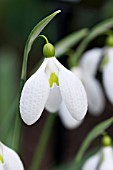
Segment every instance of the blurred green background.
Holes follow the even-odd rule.
[[[12,106],[16,99],[16,97],[19,91],[19,86],[23,54],[25,43],[30,32],[33,27],[42,19],[51,13],[58,9],[62,9],[62,13],[55,18],[46,28],[43,32],[43,34],[47,35],[50,42],[55,43],[60,39],[72,32],[80,29],[86,27],[90,28],[101,21],[108,18],[113,17],[113,0],[83,0],[79,1],[73,0],[31,0],[0,0],[0,124],[0,139],[7,144],[10,145],[10,141],[11,141],[14,122],[15,117],[11,117],[9,113],[12,112]],[[98,117],[94,117],[90,115],[87,115],[86,120],[79,128],[71,131],[65,129],[57,117],[57,122],[54,127],[52,136],[47,148],[44,159],[42,165],[42,169],[46,170],[50,168],[53,164],[67,161],[71,160],[75,154],[83,139],[87,133],[95,124],[108,117],[113,114],[112,113],[113,108],[108,101],[104,114]],[[48,113],[45,112],[42,117],[37,123],[30,127],[23,124],[23,143],[22,158],[27,169],[29,165],[39,137]],[[29,58],[28,65],[28,78],[31,71],[42,56],[42,48],[44,41],[39,39],[33,46],[32,51]],[[87,47],[89,48],[97,46],[104,46],[104,36],[100,36]],[[11,126],[7,123],[10,118],[13,121]],[[96,140],[91,146],[99,144],[99,140]],[[6,129],[12,128],[10,132]],[[6,123],[5,129],[4,127],[4,123]],[[61,61],[65,63],[63,59]],[[111,133],[111,129],[108,131]],[[109,115],[107,114],[109,111]]]

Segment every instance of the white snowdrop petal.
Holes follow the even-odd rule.
[[[91,157],[87,160],[83,166],[82,170],[97,170],[97,167],[100,160],[100,153],[97,153],[97,154]]]
[[[113,150],[111,146],[109,147],[104,147],[102,151],[103,156],[103,160],[99,168],[99,170],[107,170],[107,169],[109,170],[113,170]]]
[[[16,152],[4,145],[5,144],[0,143],[0,147],[2,147],[3,153],[4,164],[4,168],[2,169],[7,170],[24,170],[24,168],[22,162]],[[0,170],[2,170],[1,168]]]
[[[2,164],[0,164],[0,170],[4,170],[4,165]]]
[[[22,91],[20,102],[20,110],[21,116],[23,120],[26,124],[30,125],[36,122],[39,118],[40,117],[43,110],[47,101],[47,100],[49,93],[50,88],[49,85],[47,78],[47,77],[44,71],[48,60],[45,59],[41,66],[36,73],[29,78],[25,84]]]
[[[113,61],[111,62],[110,62],[104,67],[103,74],[103,83],[105,90],[107,96],[111,103],[113,104]]]
[[[98,65],[100,61],[102,54],[102,52],[103,50],[99,48],[95,48],[93,49],[88,51],[84,53],[80,61],[80,65],[84,72],[85,72],[91,75],[95,75],[97,71],[98,67]]]
[[[93,77],[88,75],[84,75],[85,77],[84,82],[83,80],[85,88],[87,94],[89,107],[90,113],[94,115],[98,115],[102,113],[104,109],[105,105],[105,100],[104,96],[100,83]]]
[[[59,86],[61,91],[61,95],[66,106],[71,115],[76,119],[79,120],[83,119],[83,118],[85,115],[87,111],[87,99],[85,90],[80,80],[70,71],[66,69],[60,69],[59,74]]]
[[[51,89],[50,87],[50,91],[49,96],[47,100],[46,107],[45,105],[46,110],[52,113],[53,113],[59,110],[60,105],[62,100],[60,91],[59,86],[58,87],[55,83]]]
[[[59,110],[59,115],[64,126],[68,129],[73,129],[78,127],[83,121],[78,121],[72,117],[68,110],[67,109],[63,101],[62,103]]]

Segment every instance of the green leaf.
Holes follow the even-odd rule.
[[[27,63],[28,55],[31,49],[33,43],[41,32],[52,19],[60,12],[62,11],[59,10],[55,12],[50,15],[37,24],[33,29],[30,34],[26,43],[24,53],[24,59],[22,73],[22,78],[23,80],[25,76],[26,78],[26,71]]]
[[[97,137],[103,133],[113,122],[113,117],[111,118],[110,118],[100,123],[90,131],[83,143],[80,148],[80,149],[77,154],[75,158],[73,163],[72,164],[72,168],[71,166],[70,170],[75,170],[76,165],[79,164],[79,163],[88,147],[89,147],[90,143]]]
[[[88,29],[84,28],[84,29],[77,31],[65,37],[58,42],[55,46],[55,56],[58,57],[62,56],[62,55],[68,51],[71,47],[75,45],[84,37],[88,34]]]
[[[108,19],[104,21],[93,27],[89,33],[80,44],[77,49],[75,53],[74,55],[73,53],[73,58],[74,56],[77,61],[78,61],[84,51],[90,42],[95,38],[100,35],[101,35],[111,28],[113,27],[113,18],[109,18],[111,19]]]

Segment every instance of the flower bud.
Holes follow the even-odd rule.
[[[106,45],[110,47],[113,47],[113,35],[109,35],[106,39]]]
[[[109,135],[106,135],[102,138],[102,142],[103,146],[108,147],[106,146],[111,146],[112,144],[112,140],[110,136]]]
[[[55,50],[54,46],[50,43],[48,43],[44,45],[43,49],[43,53],[44,57],[50,58],[55,56]]]

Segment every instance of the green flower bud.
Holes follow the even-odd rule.
[[[103,146],[108,147],[106,146],[111,146],[112,144],[112,140],[110,136],[109,135],[105,135],[104,137],[103,135],[102,142]]]
[[[44,57],[50,58],[55,56],[55,50],[54,46],[50,43],[48,43],[44,45],[43,49],[43,53]]]
[[[106,39],[106,45],[110,47],[113,47],[113,35],[109,35]]]

